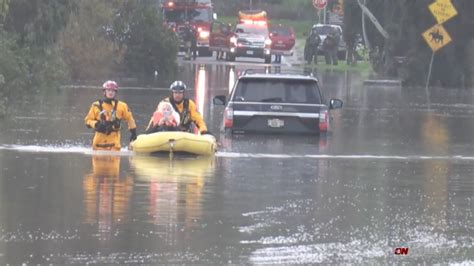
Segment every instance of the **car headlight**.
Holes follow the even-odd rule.
[[[237,43],[237,38],[234,36],[233,35],[230,39],[230,42],[234,44],[235,46]]]
[[[203,39],[207,39],[209,37],[210,33],[209,31],[200,31],[199,33],[199,37]]]
[[[266,46],[270,46],[272,43],[271,39],[265,39],[264,43]]]

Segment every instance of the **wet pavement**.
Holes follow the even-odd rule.
[[[12,115],[0,123],[0,196],[0,264],[7,264],[223,264],[406,263],[474,264],[474,181],[473,177],[474,159],[473,131],[474,95],[471,91],[432,89],[428,96],[423,88],[405,88],[362,85],[365,78],[356,73],[315,70],[326,98],[341,98],[345,107],[332,113],[332,133],[323,137],[244,135],[226,136],[220,132],[223,108],[211,104],[213,96],[228,93],[238,74],[248,67],[265,67],[260,61],[238,61],[230,65],[206,58],[193,62],[181,63],[181,77],[192,89],[188,95],[195,100],[211,131],[218,137],[221,147],[214,157],[178,157],[171,161],[166,157],[136,155],[125,149],[118,153],[93,153],[90,149],[92,134],[82,123],[90,104],[102,94],[98,88],[65,88],[55,91],[11,96],[9,109]],[[131,107],[141,134],[159,99],[167,95],[167,82],[158,80],[153,86],[143,88],[132,84],[120,89],[119,97]],[[123,130],[122,143],[126,146],[129,133]],[[407,255],[396,255],[405,248],[409,248]],[[289,68],[283,64],[280,71]],[[272,65],[271,72],[279,69]]]

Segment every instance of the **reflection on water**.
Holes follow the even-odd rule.
[[[220,144],[219,151],[222,152],[248,153],[250,151],[255,154],[270,154],[287,156],[296,155],[307,155],[324,154],[328,152],[330,141],[327,136],[300,136],[296,137],[291,135],[275,135],[253,134],[230,134],[222,132],[220,136]],[[254,149],[258,146],[258,150]]]
[[[448,190],[448,177],[451,166],[451,162],[444,160],[425,161],[423,165],[425,182],[423,182],[423,189],[426,195],[423,201],[431,224],[436,230],[446,232],[448,210],[447,212]],[[438,116],[433,112],[426,112],[421,129],[421,133],[423,141],[423,146],[426,154],[449,155],[449,132],[446,123],[445,118]]]
[[[359,263],[375,264],[426,263],[473,263],[473,169],[472,118],[474,93],[463,91],[432,91],[431,109],[427,109],[425,93],[413,89],[362,87],[359,75],[332,71],[315,72],[326,98],[342,98],[346,105],[334,114],[333,131],[327,138],[271,135],[249,135],[221,136],[222,147],[215,157],[175,158],[172,162],[167,158],[137,156],[123,150],[119,155],[90,153],[91,131],[83,126],[83,114],[97,96],[97,89],[65,89],[54,95],[27,95],[9,100],[13,116],[0,122],[0,197],[0,264],[193,264],[212,265],[262,263],[272,264]],[[186,96],[195,99],[213,133],[222,122],[222,106],[214,107],[209,100],[215,95],[228,94],[239,74],[249,66],[238,64],[234,66],[189,64],[178,77],[190,86]],[[120,98],[130,103],[140,128],[144,127],[157,100],[169,95],[168,88],[156,89],[121,89]],[[409,256],[394,259],[393,247],[404,244],[410,248]],[[128,134],[123,134],[122,144],[128,143]]]
[[[89,224],[98,224],[100,233],[104,239],[109,239],[113,224],[127,223],[130,221],[129,204],[133,188],[133,176],[120,177],[120,157],[111,155],[92,155],[92,172],[84,176],[83,184],[84,198],[84,223]]]
[[[142,183],[149,187],[149,217],[152,223],[159,226],[173,226],[184,223],[185,227],[191,228],[195,220],[201,218],[202,212],[202,200],[205,184],[210,182],[212,178],[214,170],[214,157],[210,156],[191,158],[176,158],[172,160],[166,158],[147,156],[132,156],[130,160],[131,167],[134,171],[138,180]]]
[[[207,81],[208,80],[206,74],[205,65],[200,65],[198,70],[197,72],[195,84],[195,99],[197,107],[198,110],[200,114],[204,114],[204,110],[205,104],[206,94],[208,86]]]
[[[228,90],[229,96],[234,86],[236,79],[235,67],[231,67],[229,70],[229,75]]]

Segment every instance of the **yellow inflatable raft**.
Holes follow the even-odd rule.
[[[215,137],[211,135],[198,135],[186,132],[174,131],[160,132],[150,134],[146,134],[139,135],[135,141],[131,143],[131,149],[136,152],[141,153],[164,152],[184,152],[199,155],[210,155],[215,153],[217,146]]]

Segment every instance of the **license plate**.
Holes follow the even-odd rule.
[[[274,128],[279,128],[284,126],[284,120],[276,119],[269,119],[268,122],[268,126]]]
[[[246,51],[246,54],[251,55],[255,54],[254,53],[254,51],[253,51],[249,50],[251,51]]]

